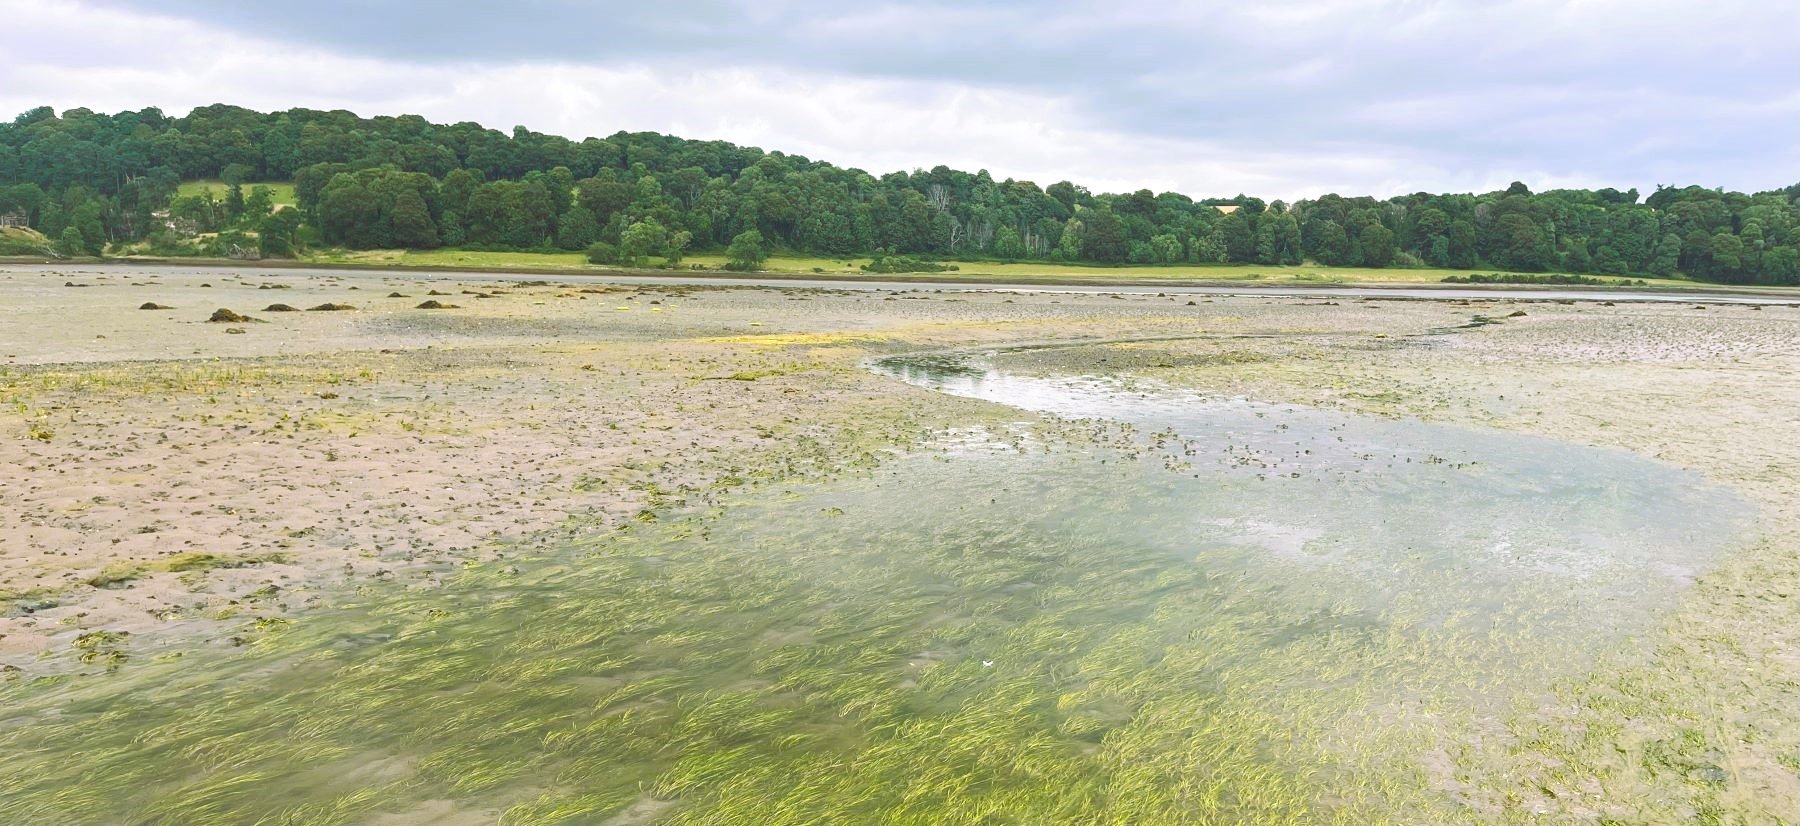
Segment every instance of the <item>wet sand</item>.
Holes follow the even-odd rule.
[[[1496,818],[1681,820],[1711,810],[1772,822],[1800,811],[1800,515],[1791,495],[1800,487],[1800,308],[1482,300],[1411,301],[1127,293],[871,291],[492,281],[406,274],[57,270],[0,268],[0,664],[19,677],[99,670],[74,644],[90,631],[128,632],[133,659],[242,642],[258,622],[325,610],[375,579],[430,587],[459,564],[630,521],[660,500],[706,496],[726,479],[780,475],[783,468],[826,473],[948,427],[1035,418],[1017,410],[935,394],[870,374],[860,365],[871,356],[920,349],[1125,338],[1162,340],[1040,352],[1043,366],[1135,374],[1208,393],[1504,429],[1635,451],[1733,487],[1761,507],[1760,540],[1706,571],[1661,628],[1504,724],[1478,754],[1448,753],[1434,770],[1445,793]],[[208,323],[219,307],[254,316],[257,322]],[[430,297],[461,309],[413,310]],[[306,311],[325,302],[355,305],[352,311]],[[1506,767],[1501,775],[1471,775],[1470,765]],[[264,312],[279,301],[300,312]]]

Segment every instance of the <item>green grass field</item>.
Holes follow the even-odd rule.
[[[860,267],[870,259],[779,256],[768,259],[761,272],[784,276],[854,277],[881,280],[987,281],[1009,283],[1097,283],[1102,284],[1239,282],[1281,285],[1437,284],[1448,276],[1492,271],[1459,269],[1386,269],[1312,266],[1190,265],[1103,267],[1044,263],[957,262],[957,271],[896,276],[864,273]],[[305,263],[395,267],[590,272],[617,270],[588,264],[581,253],[502,252],[442,249],[425,251],[393,250],[320,250],[305,257]],[[686,257],[680,270],[723,270],[724,255],[708,253]],[[1643,278],[1650,286],[1664,288],[1715,288],[1719,286],[1680,279]],[[661,265],[660,259],[650,259],[650,267]]]
[[[599,271],[603,269],[589,264],[581,253],[494,252],[450,249],[428,250],[352,250],[332,249],[312,252],[303,259],[307,263],[420,268],[472,268],[504,270],[508,269],[590,271]]]
[[[199,196],[209,192],[216,198],[222,200],[227,194],[229,187],[226,183],[218,180],[183,181],[176,192],[179,197]],[[270,188],[273,203],[279,205],[297,205],[293,184],[289,182],[254,182],[244,184],[244,191],[247,197],[254,187],[263,186]]]

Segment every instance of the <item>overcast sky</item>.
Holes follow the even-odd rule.
[[[225,0],[0,0],[0,111],[9,116],[38,105],[111,111],[157,106],[174,115],[215,101],[257,108],[346,108],[364,115],[417,113],[439,122],[470,120],[504,130],[518,124],[575,138],[632,129],[729,140],[881,172],[943,165],[1047,183],[1066,178],[1098,190],[1171,189],[1199,197],[1247,192],[1267,197],[1490,190],[1521,179],[1535,188],[1696,183],[1752,191],[1800,182],[1800,2],[1785,0],[1237,0],[1230,2],[821,2],[817,0],[662,0],[626,3],[319,0],[275,3]]]

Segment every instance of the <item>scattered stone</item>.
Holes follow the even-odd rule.
[[[275,303],[264,308],[264,312],[297,312],[298,308],[282,303]]]
[[[405,298],[409,296],[399,292],[392,292],[386,297],[391,298]]]
[[[355,306],[346,304],[327,303],[308,308],[309,311],[352,311],[357,309]]]
[[[138,310],[164,310],[175,309],[170,306],[157,304],[153,302],[147,302],[139,306]]]
[[[447,304],[434,300],[428,300],[416,305],[416,309],[428,310],[451,309],[459,309],[459,305]]]
[[[240,335],[246,333],[246,329],[239,327],[225,328],[225,334],[236,334]]]
[[[1507,314],[1506,318],[1526,317],[1528,314],[1522,310],[1515,310],[1514,312]]]
[[[251,317],[240,314],[225,308],[219,308],[208,319],[209,323],[241,323],[253,321]]]

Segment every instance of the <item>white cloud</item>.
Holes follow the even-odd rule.
[[[1618,0],[1514,0],[1455,15],[1453,3],[1323,0],[1272,10],[1230,11],[1193,3],[1155,9],[1085,5],[1072,11],[885,6],[803,26],[837,48],[895,49],[935,31],[927,57],[944,62],[913,73],[726,57],[711,60],[606,50],[520,60],[465,54],[429,61],[260,37],[188,19],[60,0],[0,0],[10,54],[0,65],[0,114],[44,104],[112,111],[157,106],[172,114],[220,101],[258,109],[345,108],[364,115],[416,113],[438,122],[473,120],[503,130],[516,124],[577,138],[625,129],[729,140],[881,172],[942,164],[1047,183],[1066,178],[1099,190],[1172,189],[1199,197],[1247,192],[1265,197],[1490,189],[1521,179],[1537,187],[1577,185],[1647,186],[1663,179],[1755,187],[1785,182],[1742,178],[1794,172],[1760,166],[1698,145],[1716,133],[1800,122],[1800,94],[1735,96],[1667,86],[1667,70],[1616,70],[1653,24]],[[1095,54],[1080,41],[1083,20],[1107,37],[1158,31],[1164,48],[1191,38],[1195,48],[1154,61],[1138,55]],[[1016,27],[1038,45],[955,60],[959,44],[980,43],[983,26]],[[1741,52],[1756,36],[1712,27],[1675,50],[1691,60],[1726,45]],[[1545,63],[1556,49],[1608,68],[1590,78],[1563,77]],[[1267,59],[1244,59],[1263,44],[1230,45],[1253,26],[1287,26],[1288,41],[1267,43]],[[1011,56],[1064,82],[1020,82],[1033,71],[990,66]],[[1640,38],[1634,47],[1592,34],[1605,19]],[[1503,36],[1534,21],[1543,23],[1542,39]],[[1340,27],[1368,35],[1367,46],[1343,42]],[[1472,67],[1458,49],[1501,64]],[[1786,158],[1800,159],[1791,133]],[[794,13],[765,11],[780,24]]]

